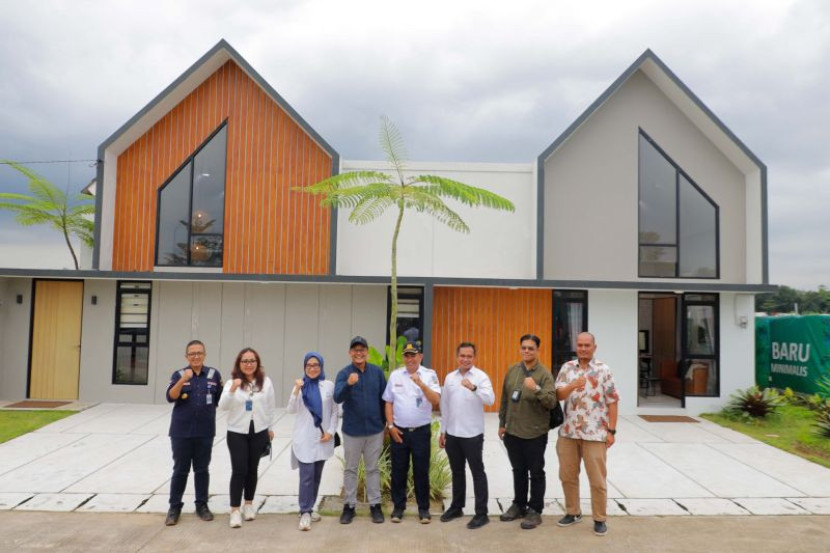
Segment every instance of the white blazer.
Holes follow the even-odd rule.
[[[275,393],[270,377],[264,376],[262,391],[254,392],[252,396],[243,383],[232,395],[230,391],[233,381],[229,379],[225,384],[223,391],[218,403],[218,410],[228,412],[227,419],[227,430],[235,433],[248,434],[250,421],[254,421],[254,430],[258,433],[266,429],[273,431],[277,420]],[[248,399],[252,400],[252,411],[245,411],[245,404]]]
[[[334,401],[334,382],[327,380],[320,380],[319,385],[322,402],[322,428],[333,437],[326,443],[320,442],[321,432],[314,424],[313,418],[302,399],[302,393],[301,389],[295,396],[292,389],[285,412],[296,414],[292,440],[292,453],[291,464],[292,468],[298,468],[297,462],[310,463],[330,458],[334,453],[334,435],[337,429],[339,416],[337,405]]]

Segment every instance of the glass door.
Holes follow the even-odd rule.
[[[683,298],[682,339],[683,402],[685,408],[685,397],[692,396],[715,397],[719,395],[719,324],[718,294],[684,294]]]

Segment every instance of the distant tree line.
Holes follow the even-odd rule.
[[[756,295],[755,299],[756,311],[770,313],[793,313],[797,312],[803,314],[830,313],[830,291],[822,284],[816,291],[802,291],[786,286],[781,286],[776,292]]]

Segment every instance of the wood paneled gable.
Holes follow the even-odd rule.
[[[224,273],[321,275],[329,272],[330,213],[309,195],[294,191],[293,187],[309,185],[333,174],[332,156],[319,144],[253,79],[232,60],[225,63],[118,156],[113,243],[112,269],[118,271],[153,271],[158,189],[226,119],[228,124],[225,200],[225,230],[223,268]]]

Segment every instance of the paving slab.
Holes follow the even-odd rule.
[[[791,502],[812,513],[818,515],[830,515],[830,498],[815,498],[812,497],[808,498],[786,498]]]
[[[33,496],[35,494],[29,493],[0,493],[0,511],[11,510]]]
[[[822,496],[830,497],[830,469],[763,443],[755,444],[711,444],[713,448],[796,489],[804,495]]]
[[[746,498],[736,498],[734,501],[755,515],[807,515],[811,513],[788,500],[784,498],[767,498],[750,497]]]
[[[161,487],[166,487],[172,472],[172,456],[169,438],[165,436],[148,436],[148,440],[125,455],[66,488],[67,492],[79,493],[83,492],[115,494],[150,494]]]
[[[264,514],[276,514],[293,513],[295,514],[299,512],[299,500],[298,496],[268,496],[263,504],[259,509],[259,513]]]
[[[106,403],[102,403],[78,413],[49,424],[34,431],[36,433],[45,433],[50,434],[68,432],[72,433],[74,428],[78,426],[107,415],[109,413],[123,406],[122,404]]]
[[[708,432],[716,435],[732,443],[758,444],[763,443],[751,437],[731,429],[719,425],[713,422],[698,417],[700,427]]]
[[[729,499],[713,497],[701,498],[679,498],[674,500],[692,515],[705,516],[721,516],[750,515],[748,511]]]
[[[169,495],[165,494],[155,494],[150,496],[148,500],[142,505],[137,508],[135,512],[142,513],[166,513],[169,509]],[[195,511],[195,495],[191,494],[184,494],[182,499],[184,506],[182,510],[183,513],[191,513]],[[210,497],[208,502],[210,506]]]
[[[671,499],[645,499],[623,498],[615,501],[624,508],[627,513],[632,516],[688,516],[690,513]]]
[[[772,477],[716,450],[710,444],[698,443],[663,443],[661,444],[642,444],[643,447],[674,467],[681,473],[693,480],[716,496],[729,498],[740,497],[796,497],[804,494]]]
[[[74,494],[52,493],[35,494],[31,499],[15,507],[14,511],[51,511],[66,512],[73,511],[92,496],[91,494]]]
[[[642,429],[666,442],[675,443],[725,443],[729,440],[709,431],[699,423],[649,422],[637,416],[638,417],[629,417],[628,420]]]
[[[706,497],[713,497],[713,494],[660,458],[637,443],[616,443],[609,451],[609,482],[621,493],[613,497],[640,498]]]
[[[498,517],[502,512],[502,510],[498,500],[490,495],[488,502],[488,512],[492,521],[492,517]],[[467,497],[463,511],[466,516],[471,516],[475,515],[475,497]],[[450,504],[451,498],[449,495],[444,502],[444,509],[448,508]]]
[[[214,514],[221,514],[226,515],[231,512],[230,499],[230,495],[226,494],[224,495],[220,495],[210,496],[209,503],[209,507]],[[266,499],[266,497],[256,494],[252,502],[255,509],[257,510],[262,506]]]
[[[28,464],[44,456],[83,438],[84,434],[50,434],[31,432],[0,445],[0,475]]]
[[[132,494],[119,493],[115,494],[97,494],[88,501],[76,509],[79,512],[131,512],[135,510],[150,498],[150,494]]]

